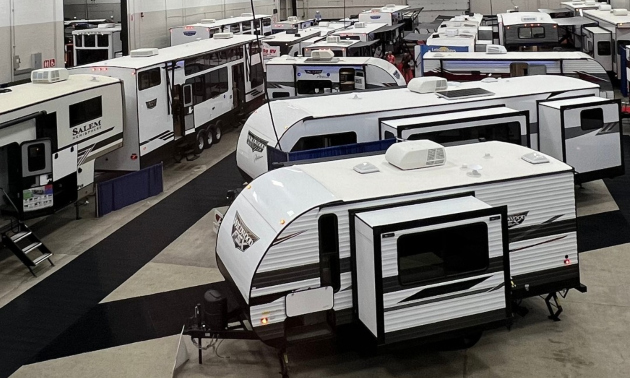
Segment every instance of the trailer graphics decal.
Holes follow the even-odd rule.
[[[509,214],[507,218],[508,224],[508,228],[511,228],[519,225],[523,223],[526,218],[528,214],[528,212],[520,212],[522,213],[510,214]]]
[[[232,237],[235,247],[242,252],[244,252],[252,246],[256,242],[259,240],[258,236],[253,233],[245,224],[237,211],[235,217],[232,228]]]
[[[100,119],[85,125],[73,128],[72,133],[73,137],[72,138],[73,140],[80,139],[86,136],[94,134],[102,129],[102,120]]]
[[[249,145],[252,150],[252,152],[262,152],[267,144],[269,142],[255,135],[250,132],[248,132],[248,137],[247,141],[248,147]]]

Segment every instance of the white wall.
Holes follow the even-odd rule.
[[[35,53],[41,53],[42,60],[56,59],[57,66],[63,67],[64,46],[63,41],[63,0],[0,0],[0,83],[6,83],[30,77],[30,70],[37,67],[31,67],[31,55]],[[19,64],[14,63],[14,59],[18,55],[21,61]]]
[[[82,19],[86,18],[93,19],[108,19],[114,22],[120,22],[122,17],[121,12],[120,0],[64,0],[64,17],[67,19]]]
[[[518,6],[520,11],[536,11],[541,8],[552,9],[561,8],[561,0],[512,0],[514,1],[506,0],[470,0],[471,11],[476,13],[489,14],[505,13],[509,9],[513,9],[514,5]]]
[[[297,0],[297,15],[304,18],[313,18],[316,11],[320,11],[324,19],[338,19],[344,17],[344,0]],[[387,4],[407,5],[406,0],[345,0],[345,16],[355,15],[364,10],[382,7]]]
[[[170,42],[169,31],[170,27],[185,25],[197,22],[205,18],[213,18],[217,19],[240,15],[242,13],[251,12],[250,0],[128,0],[129,33],[130,49],[153,47],[168,47]],[[274,0],[254,0],[256,14],[271,14],[274,7]]]

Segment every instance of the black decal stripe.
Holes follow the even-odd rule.
[[[149,143],[154,140],[159,138],[172,132],[172,131],[169,130],[159,134],[141,143],[140,146],[142,146]]]
[[[78,151],[79,156],[80,155],[85,152],[91,149],[93,150],[91,151],[96,151],[103,147],[104,147],[119,140],[123,140],[123,132],[120,133],[112,136],[101,141],[96,143],[93,149],[91,145],[82,149]]]
[[[293,282],[306,280],[320,277],[320,263],[314,263],[306,265],[298,266],[266,272],[256,273],[251,286],[258,289],[268,287],[281,285]],[[340,272],[345,273],[350,272],[351,268],[350,258],[340,259]]]
[[[442,278],[432,281],[426,281],[410,285],[400,285],[399,276],[383,277],[383,294],[426,286],[432,284],[443,282],[448,280],[461,279],[479,276],[481,274],[488,274],[503,271],[503,256],[492,258],[489,261],[488,269],[483,272],[475,272],[470,274],[455,278],[454,277]]]
[[[291,239],[305,232],[307,230],[303,230],[303,231],[298,232],[284,236],[276,238],[276,240],[272,243],[272,247],[282,243],[283,242]]]
[[[562,216],[559,215],[541,224],[524,227],[516,227],[509,230],[509,242],[512,243],[525,240],[568,233],[577,231],[577,223],[575,218],[557,222],[552,221]]]
[[[483,293],[491,291],[487,288],[464,292],[446,296],[438,298],[429,299],[424,301],[411,303],[400,304],[384,309],[384,312],[388,312],[395,311],[407,308],[429,304],[464,297]]]
[[[449,293],[462,291],[469,290],[473,287],[485,281],[491,277],[482,277],[480,278],[465,281],[442,285],[425,289],[422,290],[406,298],[398,303],[402,303],[432,297]]]
[[[563,235],[555,238],[544,241],[529,245],[518,248],[512,249],[511,248],[510,253],[519,251],[541,245],[549,243],[566,238],[567,235]]]
[[[250,297],[249,303],[250,307],[253,306],[257,306],[266,304],[271,303],[280,298],[284,297],[294,291],[292,290],[286,290],[288,291],[284,291],[256,297]]]

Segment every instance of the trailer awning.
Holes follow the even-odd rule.
[[[569,17],[567,18],[560,18],[554,19],[560,27],[579,26],[577,27],[584,25],[597,25],[597,22],[593,20],[583,17]]]
[[[370,47],[376,45],[380,43],[380,40],[378,39],[375,40],[362,42],[358,42],[350,46],[351,49],[357,48]]]
[[[382,33],[394,31],[400,28],[404,27],[404,24],[395,24],[393,25],[387,25],[375,30],[374,33]]]

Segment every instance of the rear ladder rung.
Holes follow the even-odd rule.
[[[34,242],[22,250],[24,254],[27,254],[35,249],[36,249],[42,245],[42,243],[40,242]]]
[[[39,257],[34,260],[33,259],[33,264],[36,266],[43,262],[44,261],[49,259],[52,255],[52,253],[48,253]]]
[[[15,243],[16,243],[33,234],[32,233],[31,231],[25,231],[17,233],[9,238]]]

